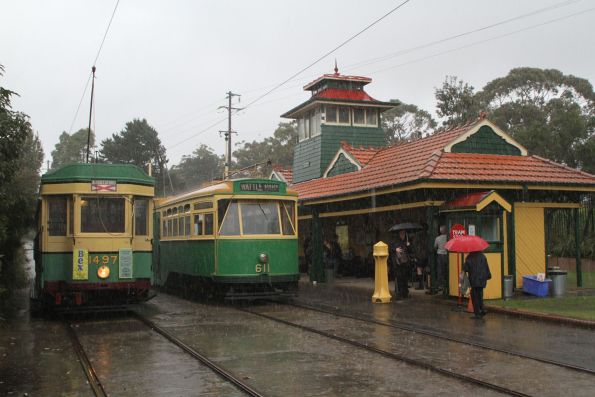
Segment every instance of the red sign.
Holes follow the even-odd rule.
[[[459,237],[464,236],[467,234],[464,226],[460,224],[455,224],[451,227],[450,234],[450,239],[453,239]]]

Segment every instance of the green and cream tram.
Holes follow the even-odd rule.
[[[155,242],[154,247],[155,283],[165,286],[183,286],[195,289],[200,293],[236,298],[266,297],[296,292],[299,276],[298,264],[297,215],[297,193],[289,189],[284,182],[256,179],[240,179],[221,182],[186,194],[162,200],[156,205],[155,218]]]

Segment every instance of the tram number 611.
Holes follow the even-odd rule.
[[[269,273],[270,271],[270,264],[268,263],[263,263],[261,264],[256,264],[255,267],[255,272],[258,273]]]

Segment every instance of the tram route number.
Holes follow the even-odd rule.
[[[102,265],[114,265],[118,263],[118,255],[89,255],[89,263],[92,263],[99,266]]]
[[[268,263],[260,263],[255,265],[255,272],[258,273],[269,273],[270,271],[270,264]]]

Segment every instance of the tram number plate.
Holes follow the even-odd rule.
[[[265,264],[260,263],[255,265],[255,272],[258,273],[269,273],[270,271],[270,264],[268,263],[263,263]]]
[[[89,263],[99,266],[105,265],[109,266],[110,265],[114,265],[118,263],[118,255],[104,255],[90,254],[89,257]]]

